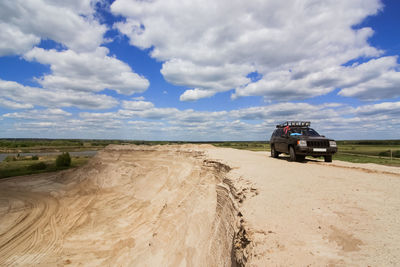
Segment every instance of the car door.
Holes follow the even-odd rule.
[[[278,129],[277,135],[276,138],[277,142],[276,140],[277,145],[276,148],[279,152],[285,152],[285,148],[286,138],[285,138],[283,129]]]
[[[290,135],[288,131],[284,132],[286,131],[282,130],[281,141],[282,139],[280,146],[280,150],[285,153],[286,153],[290,152],[288,151],[289,135]]]

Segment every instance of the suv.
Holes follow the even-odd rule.
[[[306,156],[320,157],[323,156],[326,162],[332,162],[332,155],[337,152],[337,147],[336,143],[333,139],[329,139],[324,136],[319,135],[314,129],[310,128],[310,122],[300,121],[288,121],[276,126],[276,129],[273,133],[270,140],[271,152],[271,157],[277,158],[280,153],[285,153],[290,155],[290,161],[297,161],[295,160],[303,161]]]

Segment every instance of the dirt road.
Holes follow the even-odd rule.
[[[228,174],[231,180],[245,179],[251,181],[252,187],[258,189],[258,194],[244,201],[240,208],[246,221],[248,237],[252,242],[247,249],[248,257],[247,265],[254,266],[400,266],[400,168],[381,166],[373,164],[357,164],[335,161],[331,164],[318,161],[309,161],[305,163],[289,162],[285,158],[274,159],[264,152],[241,151],[232,149],[208,149],[208,156],[229,165],[233,170]]]
[[[329,165],[321,162],[291,163],[284,159],[272,159],[265,153],[191,145],[177,146],[110,146],[98,154],[84,167],[59,173],[0,179],[0,266],[14,265],[155,266],[229,266],[239,264],[251,266],[313,266],[330,265],[394,266],[400,264],[400,169],[373,165],[360,165],[335,162]]]

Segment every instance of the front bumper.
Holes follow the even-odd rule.
[[[321,156],[332,155],[336,153],[337,151],[337,147],[318,148],[316,147],[303,147],[297,146],[296,149],[296,154],[300,155],[311,156]]]

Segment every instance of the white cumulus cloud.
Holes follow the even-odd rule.
[[[50,90],[41,88],[26,86],[20,84],[12,81],[5,81],[0,79],[0,99],[2,99],[11,102],[19,103],[19,105],[26,105],[25,108],[29,108],[33,106],[54,107],[69,107],[74,106],[83,109],[107,109],[117,105],[119,103],[113,98],[106,95],[96,94],[85,92],[77,92],[70,90]]]
[[[122,94],[128,95],[145,91],[149,85],[149,81],[145,78],[133,72],[129,65],[113,57],[108,56],[109,50],[104,47],[97,47],[93,52],[78,53],[71,50],[60,51],[52,50],[47,50],[35,47],[24,55],[24,58],[31,61],[34,60],[43,64],[49,64],[52,73],[36,79],[44,88],[54,88],[81,91],[92,91],[97,92],[106,89],[114,90]]]
[[[150,102],[146,101],[123,101],[122,104],[123,108],[131,110],[144,110],[149,109],[154,107],[154,104]]]
[[[0,55],[21,54],[29,50],[35,45],[39,43],[41,39],[50,39],[62,44],[76,51],[91,51],[100,45],[103,41],[103,35],[107,29],[106,25],[101,25],[94,17],[94,4],[99,1],[90,1],[86,0],[82,1],[38,0],[5,0],[0,2]]]
[[[57,108],[51,108],[53,109],[37,110],[33,110],[22,112],[7,113],[3,115],[3,117],[8,118],[20,119],[39,120],[52,120],[63,119],[72,115],[72,114],[61,109]]]
[[[152,1],[116,0],[111,6],[112,13],[127,17],[126,21],[118,22],[114,25],[120,32],[128,36],[131,44],[143,49],[151,49],[150,55],[155,58],[164,62],[161,71],[166,80],[174,84],[187,87],[180,99],[184,101],[210,97],[216,93],[235,89],[234,97],[253,95],[260,95],[269,100],[297,100],[325,94],[343,85],[350,88],[341,76],[349,77],[355,72],[353,67],[343,67],[346,62],[362,57],[367,59],[380,56],[383,52],[369,45],[367,40],[373,35],[373,29],[367,27],[359,28],[353,27],[362,22],[367,16],[375,14],[383,8],[379,0],[331,1],[320,2],[311,0],[305,1],[230,1],[226,0],[216,1],[209,0],[184,2],[173,0]],[[364,85],[361,80],[352,85],[352,89],[342,91],[342,95],[368,99],[373,89],[380,80],[370,80]],[[398,85],[396,70],[391,77],[381,77],[388,82],[381,86],[383,91],[393,92],[393,88]],[[251,81],[247,76],[256,70],[263,78],[259,81]],[[379,72],[379,66],[375,66],[372,72]],[[361,84],[362,89],[355,87]]]

